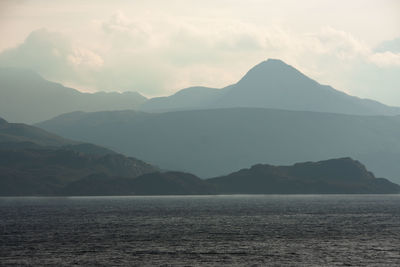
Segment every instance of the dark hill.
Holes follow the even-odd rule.
[[[178,172],[166,172],[164,173],[156,172],[154,173],[145,174],[135,178],[111,177],[104,175],[93,175],[76,181],[69,184],[64,188],[60,190],[60,194],[69,195],[196,195],[213,194],[217,193],[213,186],[201,179],[191,174]]]
[[[360,163],[349,158],[336,159],[317,162],[298,163],[292,166],[277,166],[257,164],[248,169],[244,169],[226,176],[205,180],[209,183],[215,185],[219,192],[229,194],[349,194],[365,194],[396,193],[400,193],[400,186],[389,181],[383,178],[377,178]]]
[[[32,143],[43,146],[56,146],[71,145],[79,143],[61,137],[36,127],[20,123],[8,123],[5,119],[0,118],[0,143]]]
[[[268,162],[275,165],[289,165],[296,162],[317,161],[321,159],[345,157],[356,158],[367,165],[376,175],[400,182],[400,166],[398,162],[400,155],[400,116],[360,116],[339,114],[247,108],[237,108],[233,109],[197,110],[150,114],[133,111],[125,111],[65,114],[37,125],[50,131],[71,139],[102,145],[124,154],[140,158],[163,169],[189,172],[204,178],[225,175],[258,162]]]
[[[20,123],[10,123],[0,117],[0,149],[10,149],[8,150],[25,149],[29,148],[32,149],[61,149],[82,152],[89,154],[99,154],[103,155],[108,154],[115,154],[115,152],[109,149],[88,143],[82,143],[63,138],[59,136],[36,127]]]
[[[349,158],[315,162],[298,163],[292,166],[286,166],[256,165],[249,169],[242,170],[226,176],[205,180],[188,173],[176,172],[159,172],[158,169],[138,159],[123,156],[107,149],[90,144],[72,142],[34,127],[20,124],[10,124],[4,120],[0,120],[2,137],[0,144],[0,196],[61,195],[184,195],[225,193],[229,194],[278,193],[397,193],[400,187],[384,179],[375,178],[373,174],[367,171],[362,164]],[[152,118],[158,116],[142,113],[134,113],[136,123],[143,123],[148,116]],[[132,114],[122,112],[123,116],[115,123],[119,124],[126,119],[130,123]],[[191,157],[198,151],[194,150],[185,155]],[[168,152],[170,156],[175,155],[172,150]],[[109,118],[114,119],[114,114],[110,114]],[[150,130],[146,134],[153,134]]]
[[[143,174],[158,171],[154,167],[139,160],[118,154],[96,155],[61,149],[30,149],[8,150],[0,149],[0,195],[57,195],[61,189],[65,187],[69,183],[83,179],[88,176],[100,174],[107,177],[111,177],[120,176],[133,178]]]
[[[118,176],[135,177],[147,173],[157,171],[157,168],[143,162],[134,158],[129,158],[103,147],[87,143],[81,143],[65,139],[36,127],[23,124],[9,123],[3,119],[0,119],[0,195],[51,195],[58,194],[58,190],[70,182],[78,180],[90,175],[101,173],[111,177]]]

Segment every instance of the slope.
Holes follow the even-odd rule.
[[[242,79],[235,84],[229,86],[222,89],[216,89],[200,87],[196,87],[184,89],[169,97],[157,98],[150,99],[139,108],[145,111],[170,111],[177,110],[243,107],[274,108],[290,110],[324,112],[360,115],[395,115],[400,114],[400,108],[396,107],[390,107],[373,100],[363,99],[346,94],[331,87],[326,85],[322,85],[306,76],[293,67],[279,60],[273,59],[269,59],[255,66],[247,72]]]
[[[312,161],[350,156],[363,162],[378,176],[400,181],[400,167],[398,163],[400,156],[400,116],[362,116],[311,112],[248,108],[183,111],[153,114],[131,111],[100,112],[88,113],[69,113],[37,125],[42,128],[56,133],[65,137],[106,146],[125,154],[134,156],[165,169],[187,171],[202,177],[213,177],[223,175],[258,162],[266,162],[279,165],[305,161]]]
[[[56,115],[79,110],[88,111],[113,110],[130,109],[136,108],[146,100],[146,98],[135,92],[115,93],[117,92],[107,93],[103,92],[95,93],[83,93],[71,88],[64,87],[60,84],[48,81],[32,71],[22,69],[8,68],[0,68],[0,115],[10,121],[26,123],[33,123],[48,119]]]

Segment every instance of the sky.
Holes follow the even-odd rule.
[[[341,1],[319,0],[290,1],[248,0],[196,0],[99,1],[1,0],[0,7],[0,66],[29,68],[35,70],[45,78],[86,92],[105,91],[137,91],[148,97],[169,95],[188,86],[205,86],[219,88],[235,83],[253,66],[269,58],[281,59],[322,84],[328,84],[341,91],[364,98],[371,98],[390,105],[400,105],[400,0],[363,0]]]

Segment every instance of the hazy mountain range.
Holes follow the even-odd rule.
[[[222,89],[218,89],[202,87],[193,87],[182,90],[171,96],[167,97],[152,98],[142,104],[139,108],[144,111],[155,111],[160,112],[178,110],[242,107],[271,108],[302,111],[308,111],[338,113],[358,115],[393,115],[400,114],[400,108],[387,106],[376,101],[351,96],[326,85],[322,85],[306,76],[291,66],[279,60],[274,59],[270,59],[255,66],[239,81],[235,84],[226,87]]]
[[[0,195],[49,195],[60,194],[66,186],[84,178],[96,176],[103,177],[125,176],[130,177],[136,177],[146,173],[152,173],[158,171],[158,169],[140,160],[122,155],[105,148],[90,144],[71,141],[47,132],[38,128],[23,124],[8,123],[5,119],[0,119]]]
[[[279,60],[270,59],[255,66],[237,83],[221,89],[202,87],[193,87],[184,89],[171,96],[148,99],[136,92],[119,93],[115,92],[83,93],[77,90],[65,87],[60,84],[48,81],[32,71],[13,68],[0,68],[0,115],[7,120],[15,122],[34,123],[49,119],[60,114],[76,111],[99,111],[133,109],[145,111],[158,112],[181,110],[238,107],[272,108],[303,111],[327,112],[360,115],[393,115],[400,114],[400,108],[387,106],[376,101],[350,96],[329,86],[322,85],[304,75],[294,68]]]
[[[138,93],[134,92],[116,93],[118,92],[107,93],[103,92],[95,93],[83,93],[77,90],[66,87],[60,84],[48,81],[44,79],[33,71],[13,68],[0,68],[0,116],[9,121],[16,122],[33,123],[48,119],[60,114],[77,110],[88,111],[131,109],[138,108],[140,104],[146,101],[146,98]]]
[[[254,164],[264,162],[281,165],[292,164],[296,162],[309,161],[350,156],[363,162],[377,175],[399,181],[400,167],[397,163],[400,156],[400,116],[364,116],[298,111],[290,111],[271,109],[241,108],[225,108],[227,109],[200,110],[158,113],[146,113],[134,111],[122,111],[89,113],[77,112],[63,115],[37,125],[47,130],[72,139],[103,145],[130,156],[134,156],[165,169],[185,171],[193,173],[201,177],[209,177],[223,175]]]
[[[245,170],[238,171],[227,176],[203,180],[189,173],[177,172],[161,172],[156,168],[140,160],[124,156],[113,151],[89,144],[82,144],[70,141],[31,126],[11,123],[0,120],[0,195],[5,196],[50,195],[168,195],[191,194],[296,193],[400,193],[400,186],[382,178],[377,178],[358,162],[351,159],[338,159],[314,163],[306,163],[279,167],[268,165],[257,165]]]
[[[188,173],[174,171],[164,172],[138,159],[123,156],[105,148],[85,143],[80,143],[67,140],[34,127],[22,124],[13,124],[1,119],[0,124],[0,196],[58,195],[151,195],[232,194],[311,193],[396,193],[400,192],[400,186],[393,183],[383,178],[377,178],[360,163],[349,158],[337,159],[313,163],[309,162],[287,166],[256,165],[248,169],[244,169],[229,175],[205,180]]]
[[[72,173],[67,166],[47,168],[55,162],[88,162],[83,169],[73,175],[77,177],[48,192],[66,193],[95,194],[102,191],[106,194],[159,192],[152,184],[164,184],[168,192],[185,193],[239,192],[228,184],[236,179],[254,184],[254,191],[259,184],[276,192],[293,192],[283,190],[287,181],[291,181],[305,192],[340,192],[338,184],[317,179],[310,182],[304,177],[285,168],[257,167],[235,173],[239,169],[261,163],[288,165],[298,162],[319,161],[325,159],[350,157],[358,159],[379,177],[387,177],[400,183],[400,167],[397,163],[400,156],[400,115],[400,109],[373,101],[350,96],[325,85],[321,85],[280,60],[268,60],[252,68],[238,83],[219,89],[200,87],[187,88],[169,97],[147,99],[136,93],[105,93],[87,94],[47,81],[31,71],[12,69],[0,69],[0,115],[19,121],[36,121],[69,111],[81,110],[60,115],[36,124],[47,131],[23,124],[12,124],[0,120],[0,149],[6,159],[8,154],[15,162],[8,168],[9,161],[3,161],[3,173],[12,173],[19,166],[29,181],[36,180],[30,176],[32,164],[28,162],[36,162],[35,169],[47,173],[47,178]],[[116,169],[104,169],[100,165],[108,162],[121,162],[115,166],[137,166],[139,170],[121,173]],[[376,184],[369,186],[352,181],[359,188],[351,192],[374,192]],[[197,176],[204,178],[217,177],[204,184]],[[345,167],[349,160],[341,160],[338,168]],[[135,181],[131,180],[146,173],[154,173]],[[257,179],[265,176],[269,179],[267,184]],[[174,172],[156,172],[159,168]],[[238,183],[237,187],[250,188]],[[127,158],[119,152],[135,158]]]
[[[183,90],[170,97],[150,99],[141,105],[141,109],[153,112],[149,113],[134,111],[128,111],[88,113],[77,112],[66,114],[38,124],[38,126],[66,137],[111,147],[116,151],[140,158],[165,169],[188,171],[203,177],[223,175],[259,162],[268,162],[274,164],[292,164],[296,162],[351,156],[364,162],[375,174],[399,181],[400,167],[396,163],[400,155],[400,117],[395,115],[400,108],[386,106],[375,101],[360,99],[335,90],[328,86],[321,85],[305,76],[292,67],[278,60],[268,60],[254,67],[236,84],[222,89],[196,87]],[[173,112],[160,112],[169,110],[180,110]]]

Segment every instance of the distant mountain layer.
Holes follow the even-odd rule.
[[[9,149],[13,150],[22,149],[61,149],[82,152],[89,154],[97,154],[101,155],[110,154],[115,154],[115,152],[109,149],[88,143],[84,143],[70,140],[48,132],[42,129],[32,126],[20,123],[10,123],[0,117],[0,149]]]
[[[91,144],[77,142],[65,139],[35,127],[23,124],[15,123],[9,123],[0,117],[0,195],[47,195],[60,194],[62,189],[68,184],[92,175],[120,176],[135,177],[144,174],[158,171],[158,169],[142,161],[132,158],[124,156],[106,148]]]
[[[109,93],[102,92],[96,93],[83,93],[71,88],[64,87],[60,84],[48,81],[32,71],[20,69],[8,68],[0,68],[0,115],[10,121],[29,123],[34,123],[48,119],[60,114],[79,110],[86,111],[115,110],[134,109],[146,101],[146,98],[135,92],[115,93],[117,92]]]
[[[255,66],[237,83],[222,89],[217,89],[202,87],[193,87],[184,89],[169,97],[152,98],[141,105],[140,110],[158,112],[197,109],[244,107],[271,108],[291,110],[324,112],[359,115],[395,115],[400,114],[400,108],[396,107],[390,107],[373,100],[363,99],[348,95],[329,86],[322,85],[306,76],[294,68],[279,60],[270,59]]]
[[[76,144],[78,142],[71,141],[56,135],[43,130],[39,128],[20,123],[8,123],[5,119],[0,118],[0,143],[33,143],[37,145],[48,146],[59,146]]]
[[[167,97],[157,97],[148,100],[137,92],[118,93],[114,92],[84,93],[44,79],[37,74],[29,70],[10,68],[0,68],[0,116],[14,122],[33,123],[49,119],[60,114],[76,111],[85,111],[90,112],[97,111],[134,109],[149,112],[159,112],[185,110],[241,107],[272,108],[290,110],[324,112],[359,115],[400,115],[400,108],[387,106],[378,102],[348,95],[329,86],[322,85],[306,76],[294,68],[279,60],[270,59],[255,66],[237,83],[221,89],[202,87],[192,87],[181,90],[175,94]]]
[[[2,174],[0,178],[0,196],[56,195],[77,196],[108,195],[193,195],[216,194],[323,194],[327,193],[342,194],[371,194],[400,193],[400,186],[382,178],[375,178],[373,174],[367,171],[363,165],[349,158],[338,159],[312,163],[313,162],[301,163],[290,166],[255,165],[249,169],[244,169],[226,176],[203,180],[189,173],[175,172],[156,172],[149,166],[141,164],[142,168],[138,169],[138,162],[119,155],[112,155],[91,157],[69,151],[22,150],[18,151],[0,151],[0,170]]]
[[[400,155],[400,116],[361,116],[337,114],[248,108],[202,110],[161,113],[148,113],[132,111],[98,112],[91,113],[77,112],[63,115],[39,124],[42,128],[68,138],[105,146],[124,154],[140,158],[163,169],[189,172],[204,178],[221,176],[260,162],[267,162],[277,165],[286,165],[298,162],[309,161],[350,156],[358,159],[367,165],[376,175],[400,182],[400,166],[398,162]]]
[[[62,149],[35,149],[4,150],[0,148],[0,195],[57,195],[62,193],[67,186],[92,176],[119,177],[136,177],[143,174],[157,171],[157,169],[139,160],[133,158],[129,158],[119,154],[96,155]]]

